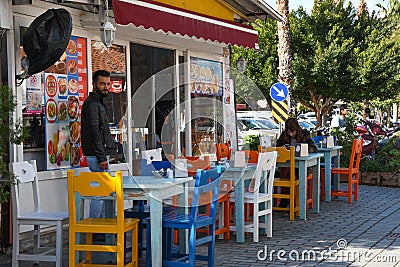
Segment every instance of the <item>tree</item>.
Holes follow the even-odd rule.
[[[293,78],[292,67],[292,63],[291,42],[290,33],[289,10],[289,0],[276,0],[277,7],[279,14],[283,17],[283,21],[278,21],[278,36],[279,40],[278,45],[279,69],[279,73],[278,80],[286,85],[290,93],[292,90]]]

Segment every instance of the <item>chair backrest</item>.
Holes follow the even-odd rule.
[[[273,183],[275,171],[276,162],[277,158],[277,151],[271,151],[273,152],[269,152],[259,153],[259,156],[257,165],[254,176],[255,181],[254,186],[254,193],[257,194],[259,193],[260,185],[265,181],[267,184],[266,190],[268,191],[264,193],[272,194],[273,190]]]
[[[147,164],[149,164],[153,161],[162,161],[162,149],[160,148],[155,149],[145,150],[141,152],[142,159],[146,159],[147,160]]]
[[[68,201],[70,217],[70,225],[76,223],[77,219],[77,201],[81,201],[81,196],[91,197],[95,196],[106,197],[115,197],[117,210],[118,225],[122,227],[123,223],[124,213],[123,190],[122,183],[122,171],[117,171],[113,177],[108,172],[82,172],[76,177],[73,170],[68,170]],[[77,193],[80,197],[76,197]]]
[[[290,146],[289,150],[284,147],[271,147],[265,148],[266,153],[267,152],[275,151],[278,153],[277,156],[276,162],[279,163],[284,163],[289,162],[290,173],[290,177],[281,177],[283,178],[287,178],[287,180],[289,180],[294,183],[295,179],[295,150],[293,146]]]
[[[186,156],[185,159],[187,159],[187,163],[188,175],[191,176],[196,176],[197,171],[200,170],[209,170],[210,168],[210,160],[209,156],[200,157],[196,156]]]
[[[360,162],[362,154],[362,149],[364,140],[362,138],[357,140],[358,139],[353,140],[352,149],[350,157],[349,168],[350,169],[354,168],[358,170],[360,165]]]
[[[227,158],[229,161],[231,157],[232,150],[229,145],[230,144],[224,143],[217,143],[216,146],[216,152],[217,160],[219,161],[224,158]]]
[[[21,215],[33,211],[40,211],[40,197],[39,190],[38,181],[36,173],[36,160],[29,161],[15,162],[9,164],[10,172],[15,175],[16,183],[11,187],[12,209],[13,214],[17,216],[17,219]],[[33,207],[21,206],[20,201],[27,204],[31,205],[33,201]],[[30,209],[33,208],[33,210]]]
[[[312,138],[312,139],[317,146],[318,146],[318,144],[322,141],[328,137],[326,136],[315,136],[313,137]],[[335,135],[333,136],[334,144],[336,147],[336,142],[337,138]]]
[[[195,184],[194,189],[191,212],[190,216],[191,222],[195,222],[198,215],[198,210],[200,205],[210,204],[210,212],[209,214],[215,221],[217,204],[219,194],[220,186],[220,180],[221,182],[220,174],[216,168],[212,169],[199,171],[196,176]],[[204,195],[209,198],[209,203],[200,202],[200,197]]]
[[[254,150],[242,150],[245,151],[246,161],[248,163],[257,163],[258,161],[258,151]]]

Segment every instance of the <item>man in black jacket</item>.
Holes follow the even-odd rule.
[[[108,95],[110,88],[110,73],[104,70],[98,70],[93,75],[92,83],[93,85],[93,90],[83,103],[81,115],[81,142],[83,154],[86,156],[89,168],[93,172],[108,171],[110,155],[115,155],[116,151],[116,147],[110,132],[106,107],[103,102],[103,98]],[[91,202],[90,212],[89,217],[93,218],[104,217],[103,201],[94,199]]]

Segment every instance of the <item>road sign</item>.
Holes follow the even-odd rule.
[[[276,101],[272,100],[272,115],[274,119],[277,123],[282,123],[286,121],[288,117],[288,106],[287,101]]]
[[[289,93],[287,87],[282,83],[276,83],[272,85],[270,89],[270,95],[272,99],[278,102],[286,100],[286,97],[287,99]]]

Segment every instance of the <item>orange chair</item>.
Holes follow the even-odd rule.
[[[245,152],[246,162],[249,163],[257,163],[258,161],[258,151],[254,150],[244,150]]]
[[[187,161],[188,175],[191,176],[196,177],[197,170],[209,170],[210,168],[210,160],[209,156],[204,156],[203,159],[201,157],[195,156],[186,156],[183,158],[187,159]]]
[[[276,199],[289,199],[289,208],[285,207],[273,207],[273,210],[282,210],[289,211],[290,216],[290,220],[294,220],[295,213],[299,216],[300,212],[299,205],[300,207],[299,194],[299,180],[295,176],[295,163],[294,148],[292,145],[288,151],[285,147],[269,147],[265,149],[267,152],[276,150],[278,152],[278,156],[276,162],[281,163],[289,162],[290,170],[288,177],[275,178],[274,183],[274,188],[280,187],[285,188],[289,188],[289,193],[274,193],[273,196]]]
[[[347,175],[348,189],[346,190],[332,190],[331,195],[334,196],[343,196],[348,197],[348,203],[352,203],[352,197],[354,194],[354,200],[357,201],[358,199],[358,189],[359,169],[361,157],[362,153],[363,139],[358,139],[353,140],[352,148],[349,165],[347,168],[332,168],[331,173],[336,174],[342,175],[341,174]],[[354,183],[354,189],[352,188]]]
[[[227,160],[230,160],[232,152],[232,150],[229,143],[218,143],[220,144],[215,144],[216,146],[216,156],[218,161],[219,161],[223,158],[227,158]]]

